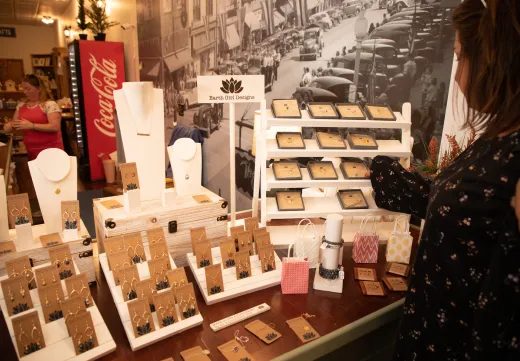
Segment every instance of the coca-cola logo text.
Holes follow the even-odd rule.
[[[98,94],[99,110],[99,117],[94,118],[94,123],[97,129],[103,134],[110,137],[115,137],[114,110],[114,102],[113,91],[117,89],[118,85],[116,81],[117,77],[117,66],[115,62],[109,59],[103,58],[99,63],[94,55],[90,53],[90,59],[89,61],[92,66],[90,73],[90,81],[93,88]]]

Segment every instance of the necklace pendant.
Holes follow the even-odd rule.
[[[185,180],[189,180],[189,178],[190,178],[188,174],[185,175]]]
[[[62,191],[58,188],[56,188],[55,193],[55,194],[59,195],[61,192]]]

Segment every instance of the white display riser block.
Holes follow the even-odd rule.
[[[205,268],[197,268],[196,258],[193,253],[187,253],[187,260],[201,292],[207,305],[210,305],[230,299],[238,297],[264,289],[279,285],[281,282],[282,263],[275,252],[275,259],[276,269],[262,274],[261,265],[258,255],[250,256],[251,270],[251,277],[243,279],[237,280],[236,275],[236,268],[232,267],[222,270],[224,285],[224,292],[213,295],[209,295],[207,291],[205,272]],[[213,260],[213,264],[222,264],[222,260],[219,247],[211,248]]]
[[[199,314],[184,320],[179,319],[179,321],[171,325],[161,328],[159,326],[159,322],[155,312],[152,313],[152,317],[155,327],[155,331],[139,337],[135,337],[128,309],[127,302],[124,301],[121,286],[115,284],[112,272],[109,268],[106,252],[99,255],[99,260],[104,274],[124,328],[131,347],[133,351],[143,348],[179,333],[202,324],[203,320],[202,316]],[[144,280],[150,278],[147,262],[144,262],[137,265],[140,280]],[[169,256],[172,269],[177,268],[170,255]],[[145,246],[145,253],[149,259],[149,253]],[[179,309],[176,303],[176,312],[179,317]],[[162,289],[159,293],[166,291]]]
[[[31,309],[10,317],[7,308],[2,290],[0,288],[0,306],[14,347],[19,359],[26,361],[86,361],[98,359],[112,352],[116,349],[116,345],[96,305],[95,304],[87,309],[91,314],[99,346],[80,355],[76,355],[72,338],[68,335],[64,318],[49,323],[45,323],[44,316],[37,288],[29,291],[34,307]],[[14,331],[13,332],[12,320],[20,316],[34,311],[35,309],[38,313],[46,346],[40,350],[21,358],[18,352]],[[68,298],[66,290],[65,281],[61,280],[62,287],[67,300]],[[50,263],[33,267],[33,270],[51,265]],[[74,262],[75,271],[79,274],[79,270]],[[0,280],[4,280],[8,277],[3,276]]]
[[[318,269],[316,269],[314,281],[313,285],[313,289],[323,291],[337,293],[342,293],[343,291],[343,285],[344,279],[329,280],[327,279],[322,278],[319,274]]]

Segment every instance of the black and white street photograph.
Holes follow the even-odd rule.
[[[204,169],[203,176],[205,187],[229,200],[229,164],[222,160],[229,159],[229,125],[227,105],[201,104],[197,101],[197,76],[219,74],[262,74],[265,78],[265,91],[268,108],[273,99],[296,98],[303,110],[308,102],[350,103],[387,105],[399,113],[404,102],[412,102],[412,120],[413,152],[415,160],[424,161],[428,158],[430,139],[441,139],[453,58],[454,29],[451,22],[452,2],[428,0],[155,0],[137,0],[140,81],[153,81],[156,86],[164,89],[165,122],[170,131],[167,135],[170,145],[179,137],[187,136],[203,144]],[[239,103],[236,109],[236,148],[237,210],[250,208],[252,194],[254,172],[253,135],[255,106]],[[388,139],[400,136],[390,132],[376,136]],[[314,130],[306,129],[303,135],[312,136]]]

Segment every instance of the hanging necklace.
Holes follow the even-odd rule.
[[[135,84],[125,83],[122,88],[135,128],[135,130],[138,136],[150,136],[153,112],[153,108],[155,93],[153,86],[141,83],[139,84]],[[127,95],[127,93],[137,94],[142,98],[138,100]],[[138,101],[131,101],[136,100]]]
[[[190,174],[192,170],[196,163],[195,161],[191,161],[191,163],[190,165],[190,161],[188,161],[182,160],[182,165],[183,171],[185,174],[184,178],[186,179],[184,180],[189,180],[190,178]],[[185,163],[188,163],[188,167],[185,166]]]
[[[216,294],[222,292],[222,290],[220,286],[218,280],[217,282],[217,277],[221,274],[222,270],[223,269],[219,269],[219,270],[214,276],[210,274],[209,275],[212,280],[213,280],[212,285],[213,283],[213,287],[210,288],[210,294]]]

